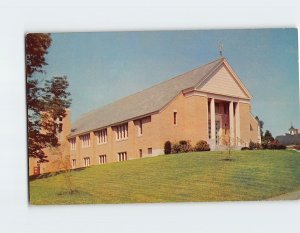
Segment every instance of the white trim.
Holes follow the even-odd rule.
[[[230,135],[230,145],[234,145],[234,105],[233,107],[234,103],[231,101],[229,104],[229,119]]]
[[[250,100],[234,96],[222,95],[223,94],[212,93],[204,92],[196,90],[193,90],[193,91],[185,93],[184,96],[188,97],[195,96],[200,96],[208,98],[212,98],[220,100],[222,100],[230,102],[230,101],[237,102],[246,103],[250,103]]]
[[[239,107],[240,103],[238,101],[236,104],[235,114],[236,126],[236,142],[237,146],[240,146],[240,105]]]
[[[214,98],[211,98],[210,105],[210,115],[211,131],[211,143],[210,147],[211,147],[213,151],[215,149],[216,141],[216,125],[215,121],[216,123],[215,107],[215,103]]]

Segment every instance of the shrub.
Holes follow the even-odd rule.
[[[255,143],[251,141],[250,140],[249,147],[250,150],[261,149],[262,147],[259,143]]]
[[[250,148],[248,147],[242,147],[241,150],[250,150]]]
[[[284,145],[280,144],[276,146],[277,151],[278,150],[284,149],[288,148]]]
[[[278,140],[275,140],[271,142],[265,142],[262,144],[262,148],[264,149],[268,149],[277,150],[286,149],[286,146],[281,144],[280,144]]]
[[[267,142],[263,142],[261,145],[262,149],[268,149],[269,146]]]
[[[182,140],[180,142],[179,140],[180,148],[180,152],[183,153],[189,152],[193,151],[193,149],[191,145],[190,141]]]
[[[179,143],[177,142],[176,142],[172,144],[171,149],[171,153],[173,154],[180,153],[181,147]]]
[[[198,141],[194,147],[194,151],[210,151],[210,149],[209,145],[206,141],[202,140],[200,141]]]
[[[190,141],[182,140],[181,141],[173,143],[171,147],[171,152],[176,154],[177,153],[184,153],[192,151],[192,147],[190,143]]]
[[[170,154],[172,150],[172,145],[170,141],[166,141],[164,145],[164,153],[166,154]]]

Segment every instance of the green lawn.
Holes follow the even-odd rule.
[[[71,195],[65,192],[66,183],[62,174],[30,181],[30,204],[69,204],[92,203],[135,203],[158,202],[180,202],[254,200],[261,200],[285,193],[300,189],[300,153],[286,150],[280,151],[263,150],[261,151],[235,151],[231,156],[232,160],[226,160],[227,156],[226,152],[206,152],[171,155],[166,155],[123,162],[94,166],[84,169],[71,172],[73,187],[78,191]]]

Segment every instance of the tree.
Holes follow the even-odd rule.
[[[262,120],[261,121],[257,115],[255,118],[259,124],[260,128],[260,132],[261,140],[263,137],[263,128],[264,122]]]
[[[268,143],[275,141],[274,140],[274,139],[270,131],[268,130],[266,130],[263,138],[263,142]]]
[[[28,153],[29,157],[39,158],[39,162],[46,162],[48,161],[43,149],[50,146],[55,147],[59,147],[58,139],[56,135],[58,126],[56,122],[55,122],[58,117],[66,117],[66,109],[71,105],[71,99],[67,98],[71,95],[67,91],[68,85],[67,76],[59,77],[54,77],[49,80],[39,80],[38,77],[34,76],[35,73],[44,73],[44,66],[47,65],[45,57],[52,42],[50,34],[28,34],[25,39],[26,55],[26,88],[27,110],[28,144]]]
[[[54,167],[56,171],[60,171],[61,172],[64,179],[64,187],[66,188],[66,192],[69,194],[72,194],[77,191],[75,189],[72,181],[70,160],[70,156],[66,154],[68,146],[69,145],[65,142],[64,142],[58,147],[50,147],[51,154],[55,156],[55,160],[53,162]]]

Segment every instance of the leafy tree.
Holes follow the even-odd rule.
[[[54,77],[49,80],[40,80],[33,74],[38,73],[44,73],[44,66],[47,65],[45,57],[52,42],[50,34],[28,34],[25,39],[26,57],[26,88],[27,110],[28,144],[28,155],[31,157],[38,158],[40,162],[46,162],[48,161],[43,149],[50,146],[55,147],[59,146],[58,139],[56,135],[58,126],[55,120],[59,117],[65,117],[66,113],[65,109],[69,107],[72,101],[68,98],[71,94],[67,91],[68,85],[67,76],[61,77]]]
[[[260,127],[260,132],[261,140],[263,137],[263,130],[264,122],[262,120],[261,121],[257,115],[255,118],[258,122]]]
[[[266,130],[264,135],[263,140],[265,143],[269,143],[274,141],[274,139],[270,131],[268,130]]]

